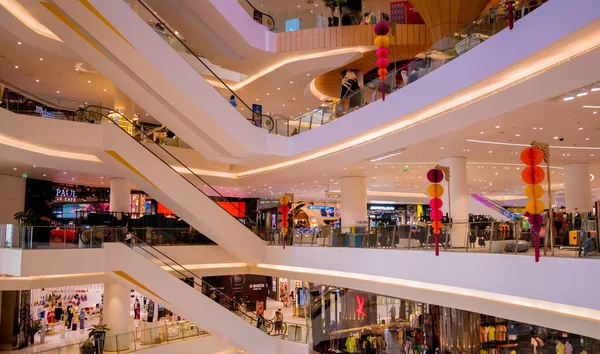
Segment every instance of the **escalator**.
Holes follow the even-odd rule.
[[[286,339],[286,335],[272,336],[257,328],[257,313],[248,310],[244,302],[229,297],[162,252],[136,237],[126,245],[124,232],[110,232],[105,234],[104,245],[107,251],[109,275],[126,286],[136,289],[156,302],[192,321],[208,332],[234,344],[238,348],[248,353],[261,354],[274,354],[278,352],[278,339]]]
[[[104,155],[101,160],[113,164],[120,169],[126,178],[155,198],[197,230],[243,261],[251,263],[263,262],[266,243],[257,236],[260,231],[255,222],[244,213],[236,204],[228,202],[224,196],[204,179],[199,176],[161,145],[157,143],[138,125],[121,114],[101,106],[87,106],[81,114],[90,122],[102,122]],[[208,194],[221,198],[226,205],[222,206],[211,199]],[[224,209],[232,210],[248,224],[246,225]]]
[[[494,217],[502,219],[514,220],[517,216],[512,212],[486,197],[481,194],[471,194],[471,199],[475,201],[481,205],[485,207],[491,212],[497,213],[497,215],[493,215]],[[479,209],[472,204],[469,208],[470,213],[475,214],[486,214],[488,213],[477,212],[482,209]]]

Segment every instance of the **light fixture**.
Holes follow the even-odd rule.
[[[280,90],[282,88],[278,87],[277,90]]]
[[[283,107],[285,107],[285,104],[282,104]]]
[[[61,91],[57,90],[56,93],[59,94],[60,92]]]
[[[43,58],[39,58],[40,61],[43,61]]]
[[[44,174],[42,175],[45,177],[48,175]]]
[[[577,129],[580,131],[584,129],[585,128],[581,127]]]
[[[555,140],[558,140],[559,138],[560,137],[556,136],[552,138]]]
[[[15,69],[18,69],[20,67],[17,65],[16,64]]]
[[[591,140],[590,139],[589,137],[584,139],[587,141]]]
[[[63,174],[67,174],[67,172],[63,172]]]
[[[88,80],[87,82],[88,84],[91,83],[91,80]]]
[[[179,32],[177,31],[175,31],[175,35],[179,35]]]
[[[36,82],[39,83],[41,81],[38,79],[36,79]]]
[[[310,77],[310,73],[307,73],[306,76]]]
[[[31,167],[35,168],[38,166],[34,165]]]
[[[490,150],[489,152],[488,150],[488,153],[492,153],[494,152]]]
[[[105,178],[101,176],[100,179],[104,179]]]
[[[598,113],[599,112],[595,111],[593,113],[594,115]]]
[[[20,45],[23,43],[19,42],[16,44]]]
[[[516,137],[520,137],[520,134],[515,134]]]
[[[295,98],[291,99],[295,101],[297,99]]]
[[[18,170],[16,169],[18,168],[13,168],[14,171]]]
[[[267,93],[265,94],[268,96],[271,94]]]
[[[600,91],[600,82],[595,82],[597,83],[594,83],[591,89],[591,92],[595,92]]]
[[[576,96],[578,97],[582,97],[588,95],[589,93],[587,88],[581,88],[577,94]]]
[[[106,90],[108,89],[103,89],[104,92],[108,91]]]
[[[575,96],[571,93],[566,94],[563,98],[563,101],[570,101],[575,99]]]
[[[441,150],[444,150],[444,147],[440,147]]]
[[[497,129],[499,129],[501,127],[498,125],[494,127]]]

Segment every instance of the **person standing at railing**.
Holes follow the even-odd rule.
[[[281,309],[278,309],[275,313],[273,320],[275,332],[276,336],[278,334],[283,334],[281,333],[283,321],[283,314],[281,311]]]
[[[239,105],[237,103],[234,95],[231,95],[229,101],[231,105],[235,108]]]

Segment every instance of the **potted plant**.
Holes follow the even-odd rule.
[[[95,351],[99,354],[103,354],[104,344],[104,340],[106,336],[106,332],[110,331],[106,324],[100,324],[98,325],[94,325],[89,329],[88,340],[82,344],[80,348],[82,354],[93,354]],[[93,348],[98,350],[90,352],[84,352],[83,345],[90,345],[85,343],[90,342]]]
[[[335,9],[341,5],[340,0],[323,0],[324,6],[330,9],[331,11],[331,17],[328,18],[328,23],[329,27],[334,27],[339,25],[339,23],[340,19],[338,17],[334,16],[334,13]]]
[[[34,344],[34,336],[42,329],[42,325],[40,320],[34,320],[36,321],[31,321],[27,326],[27,334],[29,337],[30,344]]]
[[[25,242],[25,233],[26,227],[33,225],[37,218],[37,214],[36,214],[35,210],[31,208],[25,211],[19,211],[13,215],[14,219],[18,222],[19,228],[19,246],[23,247]]]
[[[96,353],[96,349],[94,340],[90,337],[80,345],[80,353],[83,354],[94,354]]]

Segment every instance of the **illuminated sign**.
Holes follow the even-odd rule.
[[[307,208],[310,210],[325,210],[332,213],[334,212],[334,207],[330,206],[311,205],[310,205]]]
[[[43,117],[51,118],[55,118],[55,116],[54,112],[49,111],[40,106],[36,106],[36,108],[35,112],[39,114]]]
[[[57,188],[54,200],[56,202],[74,202],[77,200],[76,191],[73,189],[62,188],[62,189]]]
[[[366,314],[364,309],[365,305],[365,296],[363,295],[362,297],[357,294],[356,295],[356,301],[357,305],[355,311],[358,315],[363,315],[361,316],[366,317]]]
[[[378,211],[393,211],[397,209],[393,206],[375,205],[373,205],[369,207],[369,210]]]

